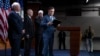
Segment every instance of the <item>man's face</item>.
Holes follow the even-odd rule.
[[[19,12],[21,9],[20,5],[16,5],[15,8],[15,10]]]
[[[28,15],[32,17],[33,16],[33,12],[34,11],[30,10],[28,11]]]
[[[48,9],[48,14],[51,16],[53,16],[55,11],[55,9],[50,9],[49,11]]]
[[[43,17],[43,13],[38,13],[38,16]]]

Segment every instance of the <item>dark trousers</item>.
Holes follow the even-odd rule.
[[[38,33],[35,37],[35,56],[42,56],[43,43],[43,40],[42,35],[38,35]]]
[[[54,38],[54,34],[51,34],[43,33],[43,44],[44,42],[43,51],[42,52],[43,56],[48,56],[49,53],[49,56],[53,56],[53,46]]]
[[[21,38],[20,36],[16,36],[13,38],[9,38],[10,43],[11,47],[11,56],[19,56],[20,52],[20,48]]]
[[[32,37],[26,38],[28,37],[25,37],[24,46],[24,56],[30,56],[30,52],[32,43],[32,39],[34,39]]]
[[[67,49],[64,47],[66,47],[65,44],[65,38],[59,38],[59,49],[60,51],[62,46],[63,46],[63,50]]]

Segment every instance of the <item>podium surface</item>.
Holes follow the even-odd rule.
[[[64,27],[62,26],[57,28],[59,29],[57,30],[68,31],[70,32],[70,56],[78,56],[80,51],[80,47],[81,37],[80,27]]]

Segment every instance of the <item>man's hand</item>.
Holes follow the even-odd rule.
[[[52,25],[53,23],[52,22],[48,22],[47,25]]]
[[[22,32],[22,34],[25,34],[25,29],[23,29]]]
[[[24,38],[23,36],[22,40],[26,39]]]
[[[61,25],[62,24],[58,24],[57,27],[60,27]]]
[[[26,37],[29,38],[29,34],[27,34]]]

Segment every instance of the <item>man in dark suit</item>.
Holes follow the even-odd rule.
[[[8,37],[10,42],[11,48],[11,56],[19,56],[20,52],[20,46],[22,34],[22,32],[24,32],[23,28],[23,24],[21,16],[19,15],[20,11],[21,7],[20,9],[20,4],[18,2],[14,2],[12,5],[12,9],[13,11],[9,14],[8,19],[9,28],[8,31]]]
[[[65,41],[66,33],[64,31],[60,31],[58,34],[59,42],[59,50],[61,50],[61,46],[63,45],[63,46],[64,51],[66,46],[65,45]]]
[[[27,15],[25,15],[24,23],[25,33],[25,39],[24,52],[24,56],[30,56],[30,51],[32,43],[32,41],[34,34],[34,27],[32,19],[33,14],[33,10],[32,9],[28,9],[27,11]]]
[[[43,39],[42,36],[43,30],[41,25],[41,21],[43,18],[43,10],[39,10],[38,13],[38,15],[35,19],[35,56],[42,56],[43,43]]]
[[[53,7],[49,7],[48,10],[48,15],[46,15],[44,16],[42,22],[41,20],[41,24],[43,27],[43,51],[42,52],[43,56],[48,56],[48,50],[49,52],[49,56],[53,56],[53,47],[54,33],[56,28],[53,26],[53,22],[55,19],[54,15],[53,17],[55,10],[55,8]],[[49,51],[48,49],[49,47]]]

